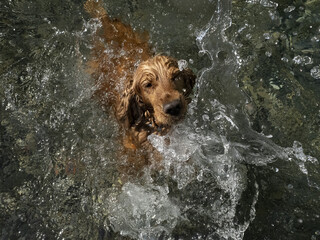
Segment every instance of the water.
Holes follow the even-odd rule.
[[[92,37],[100,23],[90,18],[83,10],[83,1],[21,1],[5,0],[0,3],[1,80],[0,141],[1,158],[0,213],[1,239],[320,239],[320,177],[319,170],[320,145],[319,72],[320,6],[318,1],[213,1],[209,0],[193,1],[104,1],[109,13],[132,25],[136,30],[145,29],[149,31],[154,51],[169,54],[179,59],[182,68],[188,64],[198,75],[195,93],[186,118],[166,136],[150,136],[149,139],[163,156],[160,169],[152,165],[145,168],[143,174],[124,181],[119,177],[118,169],[124,159],[119,157],[118,127],[112,116],[108,116],[91,97],[95,89],[94,82],[86,72],[85,63],[89,57]]]

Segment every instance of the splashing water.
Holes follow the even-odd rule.
[[[166,234],[170,233],[175,226],[180,217],[180,208],[171,202],[167,195],[169,191],[168,187],[148,185],[141,186],[131,183],[127,183],[123,185],[122,190],[116,201],[111,201],[108,207],[110,210],[110,221],[115,231],[119,232],[123,235],[127,235],[139,239],[157,239]]]
[[[160,167],[146,166],[142,175],[124,182],[119,178],[118,167],[122,160],[119,156],[118,127],[113,118],[101,110],[91,97],[96,87],[86,71],[85,64],[92,46],[92,36],[102,26],[97,19],[89,19],[80,5],[67,1],[61,4],[36,1],[22,2],[6,1],[2,2],[5,28],[0,37],[3,51],[1,61],[0,111],[1,155],[0,215],[1,237],[5,239],[217,239],[294,239],[299,236],[304,239],[316,239],[319,231],[320,168],[317,158],[312,156],[319,143],[317,118],[311,118],[307,111],[300,111],[299,107],[306,105],[316,110],[317,94],[306,90],[310,84],[317,83],[319,58],[312,50],[318,46],[317,13],[313,1],[287,5],[270,0],[233,2],[229,1],[168,1],[164,4],[156,1],[105,1],[105,6],[112,16],[117,16],[137,29],[147,29],[156,52],[162,52],[183,60],[179,61],[179,69],[189,67],[198,72],[197,85],[185,119],[164,136],[151,135],[148,140],[163,157]],[[301,31],[311,35],[303,43]],[[299,85],[300,78],[309,80],[303,86]],[[305,138],[290,137],[295,131]],[[276,113],[281,112],[289,118],[283,118]],[[305,23],[309,30],[300,30]],[[280,70],[273,65],[273,61],[280,66]]]

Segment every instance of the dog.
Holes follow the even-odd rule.
[[[125,134],[123,145],[128,149],[136,150],[148,144],[147,137],[151,134],[156,134],[165,135],[173,125],[181,121],[186,113],[192,90],[195,84],[196,77],[190,68],[183,69],[179,68],[177,60],[171,57],[162,55],[153,55],[151,48],[148,42],[149,38],[148,34],[145,32],[140,33],[133,30],[131,26],[123,23],[116,19],[111,19],[103,7],[101,1],[88,0],[85,4],[85,10],[94,18],[99,19],[102,26],[96,35],[91,52],[91,57],[88,63],[89,68],[89,72],[95,80],[97,88],[94,93],[94,96],[105,109],[112,109],[116,118]]]

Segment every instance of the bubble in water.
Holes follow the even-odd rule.
[[[273,54],[269,51],[265,52],[265,54],[267,57],[271,57],[272,55]]]
[[[302,62],[302,58],[299,54],[297,57],[296,55],[293,59],[293,62],[296,64],[301,64]]]
[[[304,60],[304,64],[307,65],[314,63],[313,62],[312,58],[311,58],[307,56],[306,56],[302,59]]]
[[[316,66],[314,67],[310,70],[310,72],[311,76],[316,79],[320,79],[320,66]]]
[[[311,59],[309,56],[302,56],[298,55],[294,57],[293,60],[294,63],[300,65],[308,65],[313,63],[312,57]]]
[[[179,70],[181,71],[187,68],[188,66],[188,62],[187,61],[182,59],[183,60],[179,60],[178,63]]]

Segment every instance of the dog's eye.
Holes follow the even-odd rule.
[[[152,87],[152,83],[150,82],[147,83],[143,86],[146,88],[151,88]]]

